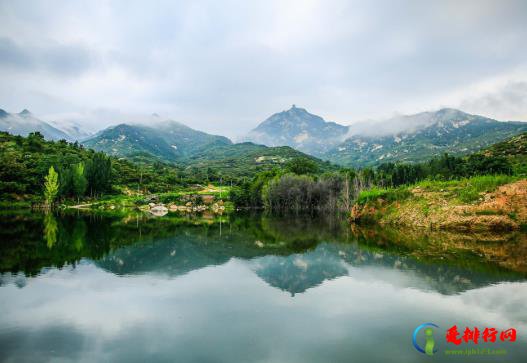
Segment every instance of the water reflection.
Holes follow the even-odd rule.
[[[51,267],[75,266],[83,257],[93,260],[97,266],[117,275],[128,275],[154,273],[170,276],[178,276],[207,266],[222,265],[235,258],[249,261],[252,271],[270,285],[295,295],[330,279],[349,274],[351,268],[383,268],[404,271],[411,286],[424,289],[433,289],[444,294],[451,294],[503,281],[521,281],[525,276],[525,236],[516,233],[508,236],[425,234],[385,229],[350,229],[346,221],[334,218],[280,217],[257,215],[233,216],[216,220],[176,216],[164,219],[150,219],[142,215],[119,217],[104,217],[96,215],[68,214],[59,216],[30,214],[26,216],[5,216],[2,220],[0,270],[2,274],[1,285],[13,280],[20,286],[25,286],[25,280],[18,272],[33,276],[44,273]],[[515,248],[515,253],[506,253],[510,245]]]
[[[456,323],[471,326],[491,325],[500,328],[516,327],[522,340],[511,348],[507,361],[523,361],[527,319],[523,306],[527,293],[525,278],[525,235],[457,235],[369,228],[352,230],[345,221],[333,218],[277,217],[258,215],[239,215],[205,218],[182,217],[172,214],[156,219],[145,216],[51,215],[26,214],[0,217],[0,309],[0,361],[136,361],[305,362],[392,361],[411,362],[423,360],[408,342],[413,327],[425,321],[433,321],[442,326]],[[384,341],[379,349],[379,336]]]
[[[329,245],[324,243],[319,245],[313,250],[300,254],[295,254],[287,256],[277,256],[271,255],[255,259],[252,263],[252,268],[259,277],[266,281],[269,285],[291,293],[291,296],[295,296],[295,294],[304,292],[308,289],[317,286],[326,280],[328,280],[347,275],[348,271],[347,266],[341,258],[343,251],[348,249],[349,245],[341,246],[341,249],[334,245]]]

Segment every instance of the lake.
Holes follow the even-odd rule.
[[[248,214],[190,216],[171,214],[157,219],[146,215],[42,214],[28,213],[0,214],[0,361],[7,362],[345,362],[499,361],[527,362],[527,243],[525,233],[462,235],[376,228],[352,227],[342,218]],[[418,326],[428,322],[434,323],[435,357],[430,357],[414,348],[411,335]],[[480,329],[478,344],[463,341],[458,345],[446,342],[445,333],[456,324],[461,339],[466,327]],[[495,328],[498,332],[496,342],[483,342],[484,328]],[[500,332],[511,328],[517,331],[516,341],[500,340]],[[446,355],[450,350],[479,350],[479,355]],[[419,330],[416,340],[418,347],[425,348],[425,338]]]

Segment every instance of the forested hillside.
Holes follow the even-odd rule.
[[[335,167],[290,148],[270,148],[249,143],[232,145],[219,146],[180,163],[164,163],[152,158],[150,154],[136,154],[136,159],[140,162],[132,162],[126,159],[109,156],[104,153],[88,149],[77,143],[69,143],[65,141],[46,141],[40,133],[32,133],[27,137],[11,135],[0,131],[0,200],[26,200],[41,201],[45,192],[45,182],[49,184],[49,178],[53,179],[50,186],[56,185],[55,199],[97,197],[106,194],[122,193],[127,191],[148,192],[162,192],[178,190],[192,184],[223,183],[237,183],[246,178],[252,178],[256,173],[281,168],[286,169],[293,165],[306,164],[320,172],[331,169]]]
[[[265,207],[272,210],[350,210],[350,203],[357,200],[384,198],[398,199],[407,195],[406,186],[425,181],[442,185],[441,183],[485,176],[489,177],[490,183],[515,180],[525,176],[525,160],[524,149],[525,136],[514,137],[505,142],[497,144],[484,151],[464,156],[454,156],[446,153],[421,163],[384,163],[373,168],[351,169],[340,169],[336,172],[318,173],[308,168],[283,169],[273,173],[268,172],[257,174],[253,179],[233,189],[231,193],[233,201],[239,205]],[[464,187],[458,188],[464,201],[477,200],[480,190],[472,189],[461,183]],[[406,187],[398,189],[401,185]]]
[[[527,176],[527,133],[523,133],[507,140],[496,144],[480,152],[483,155],[489,157],[505,157],[511,164],[515,174],[525,176]]]
[[[152,126],[121,124],[114,127],[107,128],[92,138],[83,142],[85,146],[110,155],[123,157],[132,158],[139,153],[148,154],[155,160],[168,162],[174,162],[207,148],[217,145],[227,145],[232,143],[227,137],[208,134],[204,132],[198,131],[174,121],[164,121]]]
[[[288,146],[278,147],[268,147],[247,142],[229,145],[222,145],[206,149],[201,152],[184,159],[182,163],[197,173],[201,170],[209,168],[223,175],[235,175],[239,177],[251,177],[259,171],[266,170],[270,170],[274,168],[286,168],[290,161],[296,159],[304,159],[314,164],[319,172],[339,169],[338,167],[311,156],[307,155]]]
[[[102,153],[87,149],[77,143],[69,143],[65,141],[46,141],[40,133],[33,133],[26,137],[16,136],[0,132],[0,200],[22,200],[26,199],[41,200],[44,192],[44,181],[51,168],[58,174],[58,185],[57,198],[77,198],[85,196],[99,196],[103,194],[119,192],[124,188],[142,189],[155,191],[167,190],[175,185],[194,181],[187,178],[181,169],[161,163],[138,165],[125,160],[110,157]]]
[[[354,134],[341,144],[321,156],[337,164],[356,167],[375,166],[385,162],[421,162],[444,153],[455,155],[466,155],[475,152],[520,133],[527,131],[527,122],[503,122],[477,115],[473,115],[454,109],[443,109],[436,112],[429,112],[403,117],[389,122],[413,125],[411,129],[387,134],[383,132],[384,125],[371,125],[369,130]]]

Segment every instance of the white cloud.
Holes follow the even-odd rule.
[[[349,267],[350,275],[330,280],[294,296],[268,285],[251,272],[250,268],[255,262],[232,259],[222,265],[207,267],[176,277],[170,277],[160,272],[119,276],[94,266],[92,262],[83,262],[75,268],[51,269],[45,274],[29,279],[22,289],[10,284],[2,287],[1,320],[5,342],[18,341],[3,347],[2,355],[13,361],[32,361],[28,355],[41,354],[39,360],[60,357],[65,360],[86,361],[129,361],[142,357],[148,360],[176,354],[181,361],[235,361],[243,357],[248,361],[335,361],[350,347],[354,357],[367,357],[373,361],[385,361],[394,347],[403,361],[415,360],[416,354],[411,345],[411,333],[416,326],[426,321],[436,322],[442,330],[454,324],[462,326],[495,327],[499,329],[517,328],[519,337],[525,336],[527,324],[522,308],[527,297],[526,282],[498,283],[450,295],[441,294],[430,288],[430,279],[413,271],[382,267]],[[506,346],[512,360],[520,357],[524,352],[519,344]],[[386,349],[378,349],[380,335]],[[442,349],[449,348],[441,341]]]
[[[470,87],[522,68],[527,63],[527,49],[523,43],[527,36],[527,3],[520,1],[445,1],[432,3],[417,1],[287,1],[224,2],[206,1],[161,1],[154,5],[140,2],[102,1],[60,1],[0,2],[0,78],[0,107],[9,110],[28,108],[37,114],[84,112],[102,108],[122,113],[150,114],[154,111],[204,130],[231,136],[246,131],[271,114],[295,103],[332,120],[343,123],[390,115],[396,112],[412,113],[443,106],[466,106],[472,112],[492,115],[527,115],[526,105],[509,96],[496,102],[484,98],[500,90],[491,88],[482,93],[469,93]],[[526,77],[507,79],[511,84],[527,82]]]

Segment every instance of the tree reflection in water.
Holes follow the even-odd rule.
[[[28,276],[35,276],[48,267],[74,266],[83,258],[93,260],[96,265],[117,275],[145,274],[155,272],[172,278],[207,266],[224,264],[234,258],[244,261],[255,274],[272,286],[295,295],[329,280],[344,276],[353,276],[354,271],[369,268],[398,270],[407,275],[410,286],[452,294],[501,281],[516,281],[525,278],[527,247],[526,237],[520,234],[500,235],[466,235],[410,231],[385,228],[351,228],[344,218],[323,216],[276,216],[260,214],[234,214],[229,216],[200,218],[170,214],[161,218],[153,218],[140,214],[121,216],[103,216],[95,214],[64,214],[58,215],[29,213],[21,215],[4,215],[0,222],[0,270],[3,282],[20,281],[19,271]]]

